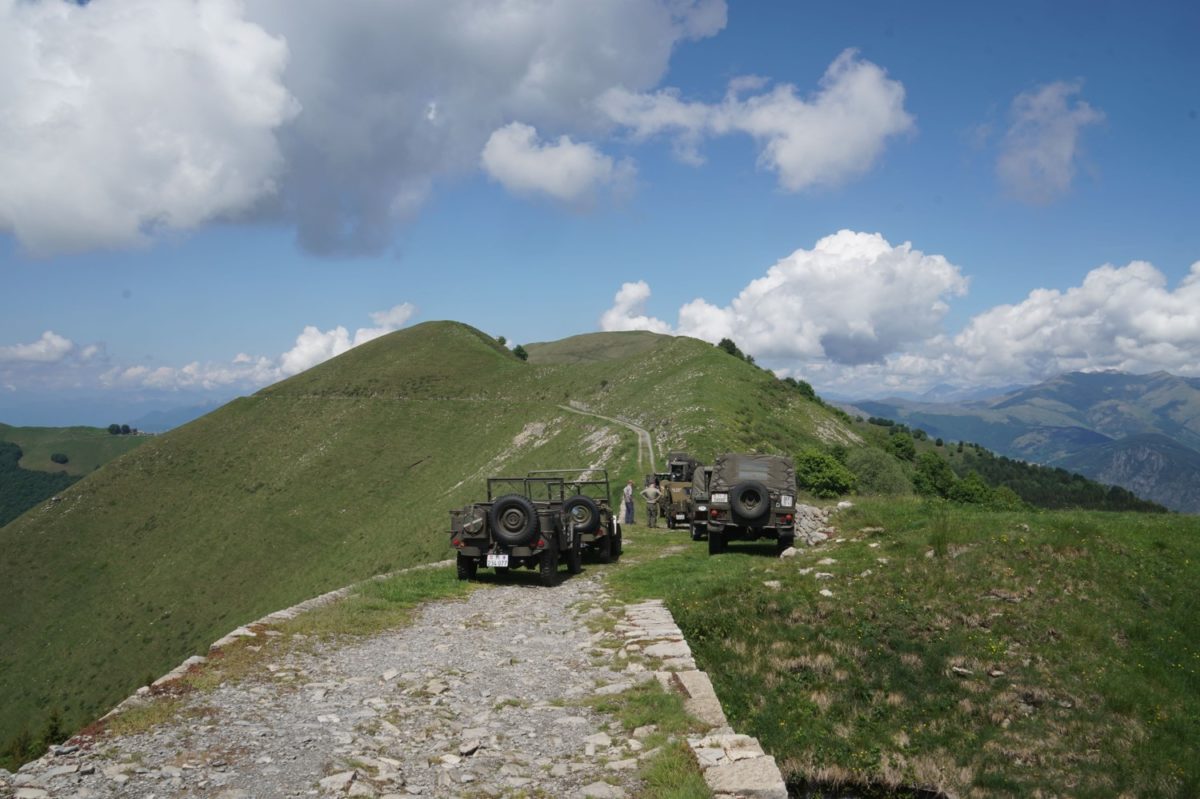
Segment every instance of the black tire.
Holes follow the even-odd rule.
[[[556,585],[559,581],[558,566],[558,550],[552,540],[547,547],[540,552],[539,561],[539,580],[542,585],[548,587]]]
[[[732,487],[729,493],[730,497],[730,504],[733,512],[746,521],[755,521],[770,513],[771,503],[769,492],[765,485],[757,481],[745,481]]]
[[[512,494],[500,497],[494,501],[488,515],[488,520],[492,534],[499,541],[511,546],[524,544],[536,533],[538,526],[538,517],[536,509],[532,501],[522,495]]]
[[[794,536],[780,536],[776,543],[776,554],[781,555],[785,550],[794,545]]]
[[[613,562],[618,562],[623,553],[623,535],[619,526],[614,539],[613,554]]]
[[[474,580],[477,574],[478,562],[475,558],[465,556],[459,552],[456,558],[457,580]]]
[[[563,513],[569,522],[574,522],[575,530],[582,534],[593,534],[601,528],[601,517],[599,507],[595,500],[590,497],[580,494],[568,498],[563,506]]]
[[[567,561],[568,573],[574,575],[580,574],[583,570],[582,563],[582,537],[580,533],[576,532],[571,547],[568,551],[567,556]]]
[[[668,515],[667,520],[667,525],[668,529],[675,529],[676,525],[673,515]]]
[[[613,548],[615,537],[611,530],[608,534],[596,539],[594,548],[599,562],[605,564],[612,563],[614,559]]]
[[[708,549],[709,555],[713,555],[722,554],[725,549],[724,535],[722,531],[716,531],[710,530],[708,534]]]
[[[696,523],[691,524],[691,537],[693,541],[698,541],[702,540],[706,532],[706,526]]]

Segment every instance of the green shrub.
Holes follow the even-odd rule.
[[[916,456],[916,450],[915,443],[912,436],[906,432],[893,432],[888,440],[887,449],[900,460],[913,461]]]
[[[917,465],[913,480],[914,487],[919,494],[932,497],[948,498],[957,478],[948,463],[934,452],[928,451],[923,453],[917,460]]]
[[[855,475],[832,455],[809,448],[796,456],[795,461],[797,481],[798,486],[809,491],[817,497],[830,498],[848,493],[854,489],[856,484]]]
[[[862,447],[847,454],[846,465],[856,478],[858,493],[866,495],[904,495],[911,494],[913,489],[912,484],[901,465],[895,459],[879,449]]]
[[[69,462],[69,459],[67,455],[63,453],[54,453],[50,455],[50,460],[56,463],[61,464],[65,464]]]

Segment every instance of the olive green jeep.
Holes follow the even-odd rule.
[[[499,574],[507,574],[511,568],[538,569],[541,584],[549,586],[557,583],[560,558],[565,558],[570,574],[578,574],[582,569],[582,537],[573,520],[567,513],[566,486],[560,477],[493,477],[487,480],[487,501],[474,503],[450,512],[450,545],[456,550],[457,575],[460,580],[474,579],[480,566],[492,568]]]
[[[776,540],[777,553],[794,544],[796,492],[795,471],[792,459],[783,456],[748,453],[728,453],[716,457],[706,484],[707,510],[705,523],[710,554],[720,554],[730,540],[753,540],[765,538]]]
[[[622,527],[613,509],[611,487],[607,469],[586,468],[533,470],[529,473],[530,477],[556,477],[562,480],[569,495],[562,505],[565,522],[574,524],[576,532],[580,534],[584,553],[593,555],[600,563],[611,563],[619,559],[622,552]]]

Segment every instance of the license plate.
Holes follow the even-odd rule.
[[[679,521],[682,521],[686,519],[686,518],[685,514],[679,513],[680,514],[676,514],[675,519]]]
[[[509,555],[505,554],[487,554],[486,565],[492,568],[499,567],[504,568],[509,566]]]

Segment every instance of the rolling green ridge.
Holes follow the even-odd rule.
[[[131,435],[111,435],[104,429],[84,426],[66,427],[16,427],[0,423],[0,440],[15,443],[22,449],[21,467],[28,470],[55,472],[65,471],[68,475],[81,476],[89,473],[104,464],[136,448],[149,439],[145,436]],[[55,453],[65,453],[69,459],[66,464],[54,463],[49,456]]]
[[[447,556],[447,511],[481,496],[486,476],[583,463],[606,465],[615,482],[651,471],[636,464],[636,440],[628,429],[560,408],[570,402],[606,415],[627,417],[650,429],[659,448],[689,448],[707,457],[720,448],[791,452],[803,446],[857,441],[837,414],[805,399],[769,374],[696,340],[630,332],[531,346],[526,364],[481,332],[454,322],[422,324],[378,339],[145,443],[74,484],[50,510],[33,510],[0,529],[0,642],[0,743],[25,730],[36,736],[56,710],[73,730],[240,623],[366,576]]]
[[[15,427],[0,423],[0,527],[68,486],[82,475],[97,469],[101,465],[135,448],[146,440],[143,436],[115,436],[100,428],[84,427],[50,428],[44,427]],[[56,454],[67,455],[67,463],[56,463],[51,456]]]

